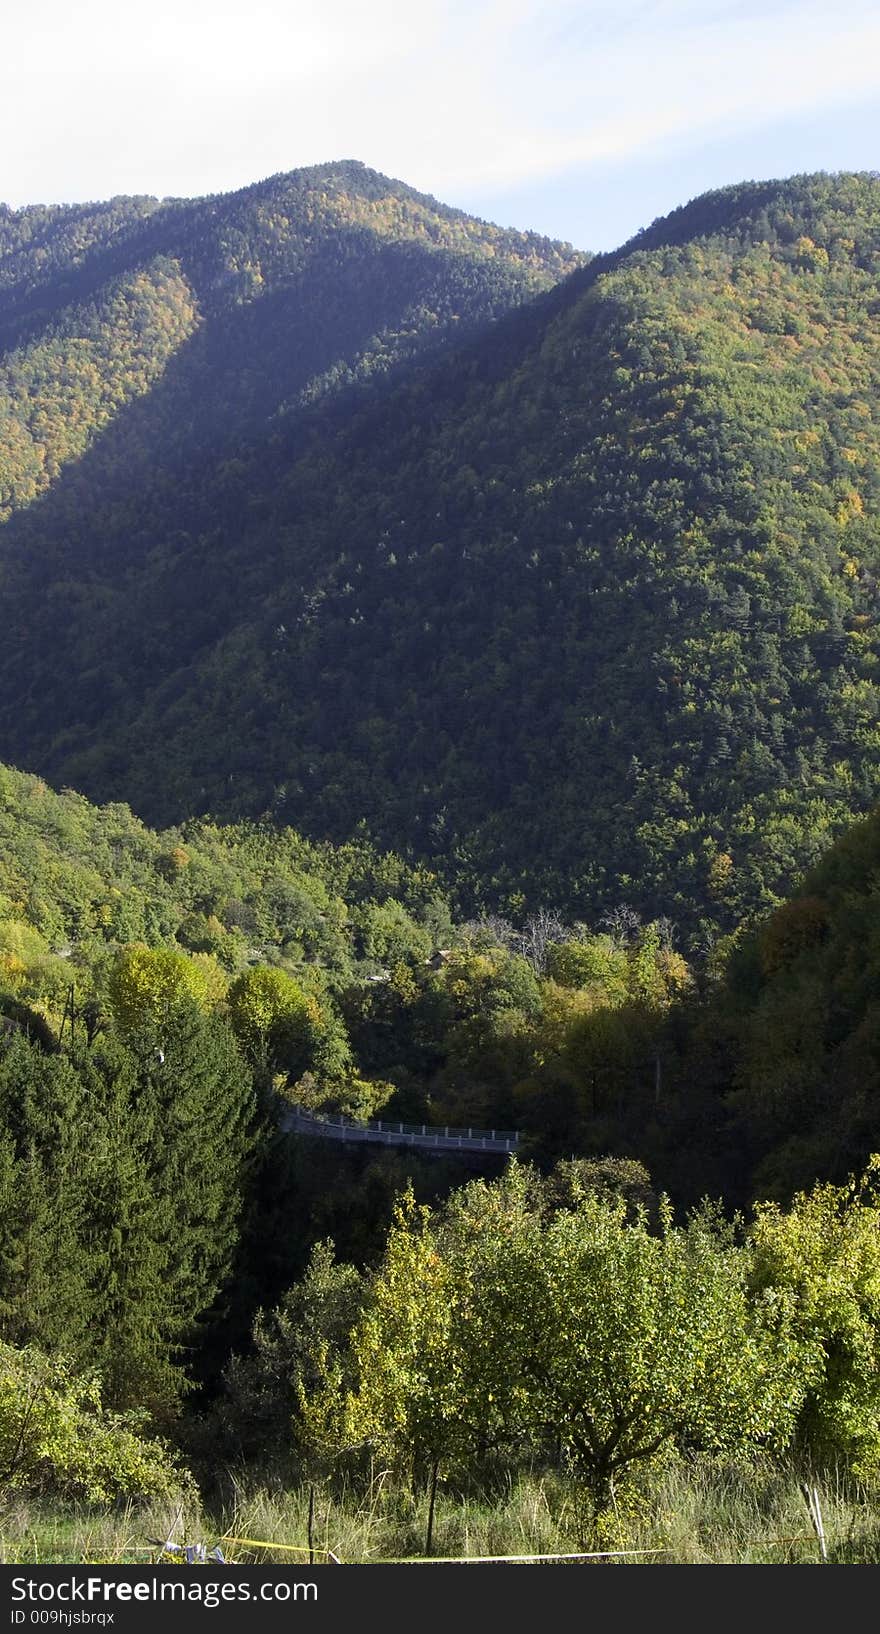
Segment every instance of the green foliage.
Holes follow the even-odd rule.
[[[308,1401],[325,1385],[330,1367],[345,1368],[348,1338],[356,1320],[362,1296],[362,1277],[352,1265],[336,1263],[332,1242],[316,1243],[301,1281],[295,1284],[273,1311],[258,1311],[253,1330],[251,1353],[233,1356],[225,1369],[215,1428],[234,1457],[269,1462],[287,1474],[302,1467],[303,1462],[315,1449],[315,1426],[309,1415]]]
[[[463,1360],[454,1341],[458,1301],[463,1293],[452,1267],[438,1252],[426,1208],[418,1209],[410,1192],[396,1211],[380,1273],[375,1279],[351,1345],[358,1386],[347,1400],[343,1431],[346,1445],[371,1444],[382,1457],[420,1466],[427,1459],[429,1466],[472,1443],[475,1429]]]
[[[603,1003],[610,1005],[625,1001],[629,991],[629,961],[626,949],[618,944],[609,936],[593,936],[588,941],[574,940],[551,945],[547,962],[547,975],[564,987],[579,989],[598,988]]]
[[[828,917],[824,904],[818,899],[799,896],[781,906],[764,925],[760,939],[760,956],[763,973],[769,976],[798,960],[800,956],[820,944],[828,929]]]
[[[546,1204],[552,1209],[577,1207],[584,1194],[593,1193],[606,1201],[623,1199],[627,1205],[629,1218],[649,1217],[656,1209],[658,1200],[648,1172],[643,1164],[635,1159],[607,1157],[564,1159],[556,1163],[543,1182],[543,1191]]]
[[[328,1078],[309,1071],[288,1088],[288,1094],[297,1105],[311,1111],[336,1114],[362,1121],[368,1121],[378,1118],[383,1108],[397,1093],[396,1086],[391,1082],[363,1078],[354,1073]]]
[[[803,177],[709,194],[492,326],[484,322],[576,263],[567,252],[475,223],[353,166],[333,166],[270,181],[223,202],[125,206],[80,228],[113,244],[88,279],[70,264],[67,217],[52,215],[59,266],[44,268],[39,286],[63,348],[93,305],[103,314],[137,273],[149,315],[168,301],[185,329],[181,274],[203,320],[153,384],[42,497],[6,522],[2,595],[7,624],[20,633],[2,659],[0,747],[90,791],[127,795],[146,815],[166,821],[208,809],[237,817],[267,812],[342,840],[364,820],[378,840],[432,860],[465,899],[515,913],[547,902],[596,921],[624,895],[648,919],[673,914],[690,949],[777,904],[835,834],[876,800],[880,782],[877,722],[878,424],[877,256],[880,184],[874,176]],[[48,397],[54,364],[31,376],[29,345],[51,346],[32,303],[7,313],[10,358]],[[22,281],[34,276],[36,217],[5,222]],[[415,955],[417,943],[380,922],[362,929],[383,963]],[[129,357],[120,317],[112,356]]]
[[[707,1212],[676,1228],[668,1204],[661,1205],[661,1230],[651,1233],[641,1211],[628,1220],[626,1199],[572,1187],[568,1204],[546,1216],[532,1177],[513,1166],[500,1183],[477,1182],[456,1195],[439,1217],[405,1199],[395,1218],[382,1264],[373,1280],[351,1342],[358,1387],[347,1395],[339,1439],[350,1448],[366,1443],[384,1457],[422,1471],[473,1465],[490,1448],[510,1448],[525,1437],[533,1447],[560,1450],[601,1511],[633,1467],[657,1458],[678,1445],[718,1448],[760,1444],[782,1448],[789,1442],[804,1389],[798,1374],[803,1355],[780,1298],[749,1296],[748,1259]]]
[[[139,1415],[111,1413],[102,1403],[100,1381],[95,1374],[76,1373],[62,1357],[49,1358],[32,1348],[17,1349],[0,1341],[0,1478],[6,1490],[44,1494],[98,1504],[120,1499],[148,1500],[189,1490],[191,1484],[166,1445],[142,1435]]]
[[[684,1227],[674,1227],[668,1205],[661,1208],[661,1231],[650,1233],[643,1215],[626,1222],[626,1200],[585,1192],[545,1223],[516,1196],[480,1270],[478,1313],[481,1357],[491,1348],[493,1366],[524,1425],[536,1436],[560,1447],[601,1508],[630,1468],[683,1444],[717,1447],[754,1442],[784,1445],[791,1433],[797,1357],[785,1335],[771,1336],[760,1309],[749,1308],[742,1256],[713,1231],[711,1220],[694,1218]]]
[[[113,424],[120,410],[163,382],[178,413],[211,378],[226,413],[267,412],[268,381],[257,382],[241,340],[222,357],[205,325],[242,322],[250,344],[275,340],[291,305],[299,327],[295,345],[287,333],[282,372],[275,367],[270,389],[286,389],[287,403],[312,403],[355,382],[363,382],[449,339],[457,324],[493,314],[582,261],[563,245],[481,223],[353,163],[315,167],[276,177],[223,199],[184,201],[124,198],[89,207],[4,211],[0,225],[0,336],[4,342],[0,381],[1,519],[38,497]],[[376,278],[383,261],[389,286],[384,299]],[[194,380],[178,367],[188,353]],[[236,410],[230,398],[236,385],[242,398]]]
[[[420,958],[449,927],[449,913],[432,876],[388,855],[381,857],[364,844],[338,848],[310,844],[294,833],[248,824],[224,828],[202,823],[159,835],[145,828],[124,805],[97,808],[69,790],[57,795],[38,780],[0,766],[0,1009],[19,1020],[33,1008],[32,1026],[50,1043],[65,1022],[79,1039],[92,1038],[113,1018],[125,1028],[156,1018],[188,995],[209,1011],[223,1007],[229,982],[260,964],[294,979],[318,1013],[317,1040],[323,1069],[341,1072],[348,1064],[333,995],[376,967],[363,944],[383,914]]]
[[[17,1345],[33,1343],[47,1349],[60,1346],[76,1358],[89,1354],[91,1311],[87,1294],[92,1262],[87,1237],[92,1188],[95,1177],[95,1130],[87,1087],[69,1059],[47,1055],[20,1032],[0,1041],[0,1336]]]
[[[9,753],[182,825],[154,834],[119,803],[103,807],[0,767],[0,1306],[10,1446],[29,1446],[10,1416],[16,1391],[47,1413],[41,1480],[87,1496],[136,1489],[134,1428],[101,1409],[93,1366],[110,1401],[172,1422],[194,1378],[214,1379],[268,1287],[249,1355],[226,1367],[230,1448],[251,1457],[273,1436],[296,1464],[366,1448],[430,1490],[429,1540],[438,1479],[521,1458],[565,1462],[601,1509],[635,1470],[682,1450],[798,1445],[814,1460],[878,1481],[876,1195],[836,1184],[880,1142],[880,817],[819,853],[879,793],[880,353],[876,323],[880,194],[877,177],[818,177],[726,190],[678,212],[535,303],[523,300],[582,262],[564,248],[474,222],[353,165],[282,176],[228,199],[0,213],[0,604],[10,636],[0,655],[0,741]],[[369,1263],[407,1160],[352,1166],[255,1135],[253,1080],[317,1107],[523,1129],[542,1159],[579,1152],[550,1175],[472,1186],[441,1210],[400,1203],[380,1262],[361,1274],[317,1251],[302,1281],[277,1302],[331,1218],[360,1262]],[[743,1242],[708,1209],[678,1227],[634,1154],[691,1199],[717,1174],[735,1199],[771,1194]],[[439,870],[466,906],[524,915],[457,929],[432,871],[365,843],[366,832]],[[710,948],[702,1005],[665,913],[676,915],[691,962]],[[274,827],[264,814],[305,824],[320,844]],[[88,1419],[94,1486],[81,1450]]]
[[[122,1059],[108,1050],[98,1064],[98,1077],[104,1081],[106,1144],[100,1201],[104,1216],[99,1234],[108,1251],[98,1287],[98,1361],[114,1400],[126,1405],[145,1401],[173,1404],[186,1384],[185,1355],[232,1270],[245,1199],[247,1172],[253,1149],[255,1104],[251,1077],[227,1027],[191,1009],[181,1011],[158,1031],[147,1027],[130,1040],[130,1050]],[[119,1147],[119,1111],[126,1119],[126,1151]]]
[[[690,1015],[685,1044],[675,1070],[679,1094],[685,1096],[700,1085],[704,1109],[738,1142],[737,1162],[724,1177],[728,1190],[743,1200],[769,1195],[783,1202],[818,1178],[840,1184],[880,1147],[880,1110],[876,1090],[880,1060],[878,892],[880,888],[880,815],[875,813],[841,837],[802,882],[792,898],[752,930],[737,937],[723,979],[714,986],[703,1009]]]
[[[880,1203],[877,1192],[880,1157],[875,1156],[861,1181],[838,1187],[826,1184],[797,1195],[787,1213],[772,1203],[759,1204],[750,1234],[753,1256],[750,1279],[753,1290],[781,1292],[793,1300],[794,1324],[804,1348],[803,1370],[810,1384],[797,1426],[803,1447],[816,1463],[847,1468],[859,1480],[875,1486],[880,1480]]]
[[[229,1011],[233,1030],[252,1062],[284,1068],[295,1077],[307,1069],[319,1021],[319,1010],[314,1000],[310,1000],[296,981],[282,970],[257,966],[237,977],[229,991]]]
[[[108,1398],[116,1407],[147,1407],[157,1419],[173,1418],[186,1385],[188,1352],[231,1270],[243,1210],[246,1167],[254,1144],[251,1078],[224,1024],[180,1006],[165,1018],[80,1055],[48,1057],[21,1035],[0,1048],[0,1336],[15,1344],[33,1344],[99,1368]]]
[[[203,967],[182,953],[166,948],[151,949],[136,945],[120,949],[111,968],[107,985],[108,997],[114,1018],[123,1033],[131,1033],[151,1024],[161,1029],[183,1007],[199,1002],[206,1003],[208,994],[207,975]]]
[[[361,934],[364,956],[392,966],[405,961],[413,963],[424,962],[433,950],[433,940],[428,930],[416,924],[400,902],[392,900],[383,904],[367,904],[363,915]]]

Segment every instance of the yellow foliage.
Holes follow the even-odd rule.
[[[152,949],[141,943],[134,943],[120,949],[110,976],[108,992],[114,1015],[123,1027],[136,1028],[150,1021],[162,1022],[183,1002],[193,1001],[206,1008],[210,984],[208,970],[194,959],[174,950],[163,947]]]
[[[665,949],[660,951],[657,957],[657,963],[666,986],[667,992],[671,997],[686,991],[693,985],[693,978],[688,964],[680,954],[671,949]]]
[[[836,519],[840,526],[846,526],[853,518],[862,516],[864,512],[864,504],[861,496],[856,490],[852,489],[847,492],[837,510]]]
[[[541,986],[543,1009],[537,1055],[542,1060],[563,1050],[572,1024],[593,1012],[602,1002],[601,995],[594,990],[565,987],[552,980],[545,980]]]
[[[21,991],[26,977],[26,967],[23,961],[14,953],[6,952],[0,952],[0,987],[12,990],[17,993]]]
[[[719,852],[713,857],[708,869],[708,883],[710,892],[713,896],[721,894],[728,887],[732,880],[734,872],[734,865],[732,856],[726,852]]]
[[[212,1010],[217,1008],[225,1001],[229,988],[229,977],[214,955],[204,952],[197,952],[191,956],[191,963],[198,967],[204,978],[204,987],[200,1002],[204,1002],[205,1007]]]

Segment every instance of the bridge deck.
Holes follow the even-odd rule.
[[[370,1143],[413,1147],[435,1151],[480,1151],[507,1154],[516,1152],[519,1142],[519,1132],[508,1131],[455,1128],[447,1126],[411,1125],[385,1120],[362,1122],[341,1116],[331,1117],[309,1112],[299,1106],[289,1106],[282,1114],[281,1125],[284,1130],[347,1143]]]

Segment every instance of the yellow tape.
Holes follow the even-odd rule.
[[[643,1557],[674,1553],[674,1548],[668,1546],[648,1549],[628,1549],[599,1551],[587,1553],[513,1555],[481,1557],[477,1556],[461,1557],[393,1557],[372,1562],[376,1564],[429,1564],[528,1563],[595,1560]],[[792,1543],[798,1541],[813,1541],[813,1534],[802,1533],[789,1537],[753,1540],[742,1545],[749,1548]]]
[[[395,1557],[374,1563],[379,1564],[506,1563],[552,1561],[576,1561],[644,1556],[674,1553],[673,1548],[602,1551],[591,1553],[477,1557]],[[310,1549],[306,1546],[293,1546],[280,1543],[225,1535],[220,1539],[221,1543],[307,1554],[312,1553],[328,1556],[333,1552],[322,1548]],[[813,1540],[813,1534],[802,1533],[787,1537],[755,1540],[744,1542],[743,1547],[750,1548]]]
[[[289,1546],[281,1543],[235,1537],[225,1535],[218,1540],[222,1543],[235,1544],[245,1546],[281,1550],[287,1552],[297,1552],[305,1554],[314,1553],[324,1554],[329,1551],[319,1548],[311,1550],[306,1546]]]

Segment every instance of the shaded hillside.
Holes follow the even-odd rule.
[[[147,476],[125,457],[126,437],[141,445],[140,403],[48,497],[8,525],[5,600],[14,634],[4,650],[0,749],[98,794],[124,793],[142,813],[167,821],[193,810],[274,814],[315,834],[347,835],[362,818],[377,839],[432,859],[469,895],[520,909],[543,899],[591,920],[623,899],[650,917],[669,912],[697,939],[772,905],[853,814],[865,810],[880,790],[877,665],[880,180],[866,176],[816,177],[739,187],[697,201],[486,332],[453,359],[403,380],[393,393],[347,401],[345,418],[274,422],[270,434],[223,461],[167,455]],[[247,347],[244,308],[224,344]],[[147,418],[173,385],[164,383],[141,401]]]
[[[876,813],[846,832],[800,883],[795,893],[737,946],[724,983],[696,1020],[680,1068],[688,1107],[715,1108],[708,1116],[715,1126],[708,1172],[725,1151],[736,1158],[724,1180],[745,1186],[748,1195],[772,1193],[784,1199],[819,1176],[841,1183],[880,1145],[880,814]]]
[[[163,393],[122,449],[129,477],[174,453],[206,451],[214,458],[243,437],[265,435],[267,418],[319,400],[348,383],[369,380],[499,313],[584,260],[562,245],[479,222],[352,162],[291,172],[233,194],[195,200],[116,199],[104,205],[0,209],[0,520],[47,489],[65,465],[83,454],[129,404],[163,381]]]

